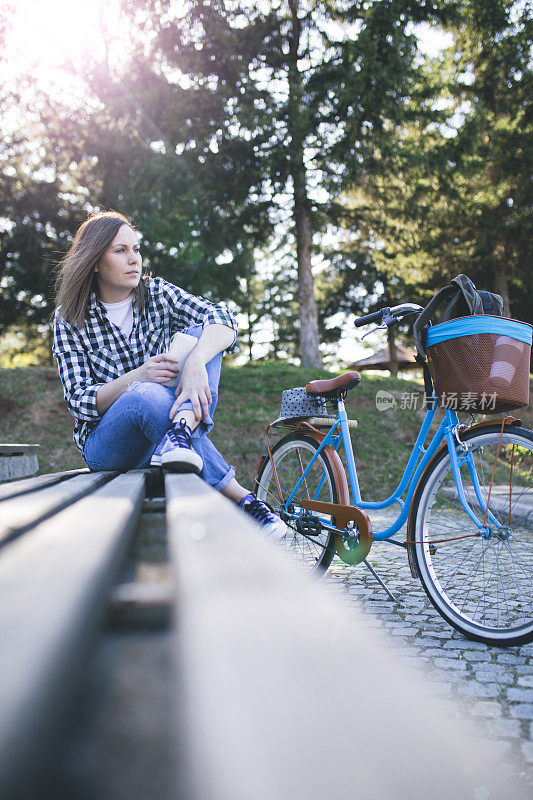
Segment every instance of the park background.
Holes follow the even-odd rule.
[[[479,287],[501,293],[507,315],[533,323],[531,252],[532,230],[531,3],[524,0],[291,0],[275,2],[95,0],[4,1],[0,16],[0,440],[40,442],[42,471],[81,466],[50,352],[50,316],[53,310],[55,268],[81,221],[92,211],[111,208],[131,216],[140,233],[145,269],[205,297],[226,301],[239,316],[241,351],[224,365],[215,441],[248,483],[255,471],[262,429],[279,411],[280,390],[342,368],[363,353],[357,345],[352,316],[403,301],[424,302],[459,272],[467,273]],[[365,377],[350,410],[372,433],[359,442],[374,480],[387,487],[393,480],[421,411],[407,408],[376,414],[373,396],[382,386],[400,395],[413,389],[409,381]],[[409,341],[406,328],[390,332],[388,346]],[[372,455],[381,441],[392,451],[385,461]],[[386,340],[373,337],[369,346],[385,346]]]

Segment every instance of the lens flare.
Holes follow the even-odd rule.
[[[5,30],[4,62],[1,70],[7,78],[14,78],[26,74],[43,83],[61,81],[61,77],[81,70],[88,61],[99,61],[109,57],[109,51],[117,46],[117,40],[121,38],[120,5],[109,0],[38,0],[17,0],[17,2],[4,8]]]

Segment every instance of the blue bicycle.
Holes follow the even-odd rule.
[[[402,477],[395,491],[383,501],[366,501],[361,497],[344,398],[361,381],[357,372],[349,372],[330,380],[314,381],[306,386],[307,396],[324,399],[337,407],[335,418],[294,417],[268,427],[265,435],[269,453],[261,461],[257,479],[257,494],[279,513],[291,530],[284,544],[301,565],[313,571],[325,571],[336,554],[349,565],[364,562],[373,542],[388,540],[406,549],[412,573],[419,577],[431,602],[446,621],[469,638],[500,646],[519,645],[533,640],[533,433],[512,417],[461,425],[455,410],[445,409],[442,421],[426,445],[437,408],[427,395],[428,407]],[[422,310],[413,304],[404,304],[357,319],[356,326],[382,321],[385,313],[398,319]],[[386,529],[373,531],[368,512],[396,505],[400,506],[395,520]],[[269,437],[281,427],[290,429],[273,447]],[[407,524],[405,541],[391,538]],[[341,444],[344,451],[348,477],[338,454]]]

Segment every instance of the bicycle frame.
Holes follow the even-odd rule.
[[[339,398],[337,419],[324,437],[319,447],[299,479],[286,501],[287,506],[291,503],[315,461],[319,456],[324,447],[329,446],[338,451],[342,442],[346,460],[353,505],[364,510],[386,509],[396,502],[400,507],[400,512],[394,523],[386,529],[373,532],[373,539],[377,541],[389,539],[405,524],[418,482],[428,464],[444,441],[446,442],[459,499],[465,511],[479,530],[480,535],[489,536],[487,524],[482,522],[470,506],[466,497],[460,470],[462,465],[466,464],[479,506],[486,519],[498,527],[502,527],[487,507],[483,497],[472,455],[466,448],[462,454],[458,454],[454,437],[459,421],[455,411],[446,408],[443,419],[428,445],[424,445],[437,410],[428,408],[403,474],[395,491],[386,499],[378,502],[364,501],[361,496],[355,460],[350,436],[346,411],[343,398]],[[317,497],[325,478],[323,477],[316,490],[313,499]],[[401,497],[407,489],[405,500]]]

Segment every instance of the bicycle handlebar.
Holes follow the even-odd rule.
[[[378,311],[361,317],[354,320],[354,327],[361,327],[372,322],[377,321],[381,321],[383,313],[383,309]]]
[[[418,313],[422,311],[423,307],[413,303],[405,303],[392,307],[385,307],[373,313],[365,315],[354,320],[354,327],[360,327],[375,322],[384,322],[388,326],[393,324],[404,316],[414,313]]]

